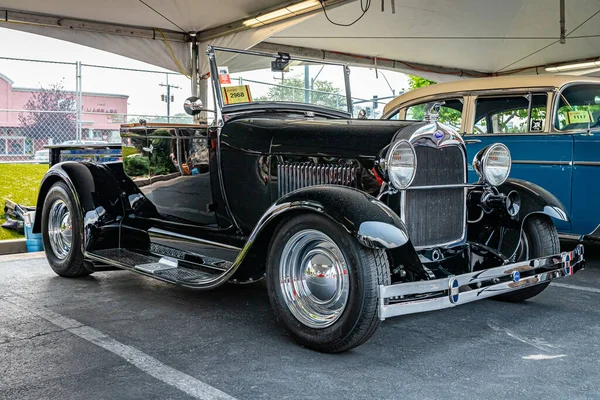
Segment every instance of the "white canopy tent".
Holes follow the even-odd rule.
[[[600,53],[600,0],[374,0],[365,15],[351,26],[343,27],[332,24],[351,22],[364,12],[360,9],[368,2],[348,0],[326,0],[328,20],[316,0],[309,12],[288,13],[281,18],[256,24],[242,23],[256,17],[301,2],[297,0],[172,0],[106,0],[100,3],[92,0],[61,0],[54,2],[41,2],[37,0],[0,0],[0,26],[57,38],[120,54],[172,70],[196,76],[206,72],[206,61],[202,56],[207,44],[246,49],[254,46],[268,51],[282,51],[311,57],[338,60],[349,64],[374,66],[416,74],[439,81],[445,81],[471,77],[519,73],[545,73],[545,67],[559,64],[587,61],[591,68],[572,71],[576,73],[595,74],[600,69],[589,60],[598,60]],[[564,11],[564,36],[561,44],[561,7]]]

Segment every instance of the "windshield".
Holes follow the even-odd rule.
[[[579,129],[596,128],[600,127],[600,86],[591,84],[582,84],[568,87],[561,92],[555,123],[557,130],[568,130]]]
[[[344,65],[289,59],[285,56],[280,57],[276,56],[239,53],[231,51],[215,50],[215,57],[217,65],[218,77],[213,77],[213,82],[221,87],[222,102],[224,106],[243,103],[268,102],[291,102],[318,105],[342,111],[348,111],[345,84],[345,72]]]

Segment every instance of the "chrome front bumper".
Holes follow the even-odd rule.
[[[501,266],[485,270],[434,280],[403,283],[379,287],[379,316],[381,320],[395,316],[437,310],[460,305],[550,281],[566,276],[570,276],[584,268],[584,247],[580,244],[572,251],[559,254]]]

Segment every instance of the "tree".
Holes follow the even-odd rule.
[[[41,87],[39,91],[33,93],[33,94],[24,106],[25,110],[31,111],[19,113],[19,121],[22,129],[28,138],[33,139],[43,139],[52,138],[62,141],[75,138],[76,127],[75,122],[76,102],[73,96],[64,90],[62,81],[45,88]]]
[[[265,96],[261,96],[253,99],[255,101],[289,101],[303,103],[305,102],[305,85],[303,76],[294,76],[283,79],[280,85],[276,86],[271,86]],[[310,103],[338,109],[346,107],[346,98],[340,93],[340,89],[334,86],[333,82],[320,80],[313,81],[311,91],[309,93]]]
[[[460,129],[461,123],[462,110],[458,110],[448,107],[441,106],[438,117],[438,121],[456,128]],[[436,82],[420,77],[413,75],[409,75],[409,86],[410,90],[428,86],[436,83]],[[410,119],[417,120],[424,120],[427,104],[422,104],[410,108]]]

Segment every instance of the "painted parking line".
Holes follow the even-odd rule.
[[[587,287],[568,284],[560,283],[554,283],[554,282],[550,285],[553,287],[558,287],[570,289],[578,290],[596,293],[600,293],[600,289]]]
[[[151,376],[165,383],[174,387],[195,398],[205,400],[235,400],[235,398],[193,377],[171,367],[135,348],[124,344],[116,340],[96,329],[85,325],[73,319],[66,317],[46,308],[35,304],[18,295],[13,293],[2,296],[2,299],[33,314],[38,316],[61,328],[122,358],[129,363]]]

